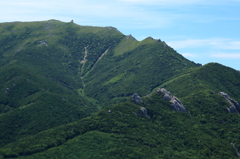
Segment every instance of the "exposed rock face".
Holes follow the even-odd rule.
[[[41,44],[39,45],[43,45],[47,46],[49,45],[45,42],[47,41],[39,41],[37,42]]]
[[[8,88],[6,88],[5,93],[9,93],[11,90]]]
[[[142,101],[140,97],[137,93],[134,93],[132,97],[132,101],[136,104],[138,104],[142,103]],[[140,107],[140,115],[143,117],[151,118],[147,115],[147,109],[143,107]],[[134,116],[137,116],[137,113],[135,112],[132,113],[136,115]]]
[[[140,104],[142,101],[140,97],[137,93],[134,93],[132,97],[132,101],[136,104]]]
[[[147,115],[147,110],[143,107],[140,108],[141,112],[141,115],[144,117],[148,116]]]
[[[142,117],[151,119],[147,114],[147,109],[143,107],[141,107],[140,110],[140,114]],[[137,116],[136,113],[135,115]]]
[[[219,92],[219,94],[225,98],[230,104],[230,107],[228,108],[227,109],[228,112],[231,113],[235,113],[239,114],[240,106],[238,102],[230,98],[227,93],[223,92]]]
[[[187,111],[186,109],[178,98],[174,96],[169,92],[165,89],[163,88],[159,88],[157,91],[157,93],[160,93],[164,95],[164,97],[163,95],[164,100],[168,101],[172,103],[171,106],[171,108],[175,111],[187,112]]]

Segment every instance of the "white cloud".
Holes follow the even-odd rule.
[[[187,58],[194,58],[199,57],[199,55],[191,53],[182,53],[183,56]]]
[[[145,7],[130,5],[128,3],[116,0],[116,1],[101,1],[92,0],[94,1],[72,0],[67,1],[60,0],[58,1],[54,0],[48,1],[50,0],[32,1],[27,0],[23,1],[13,0],[9,1],[1,2],[0,8],[1,12],[6,14],[0,14],[0,22],[7,21],[38,21],[42,20],[55,19],[55,17],[62,21],[74,19],[74,21],[80,24],[84,22],[88,25],[100,25],[105,26],[109,24],[116,27],[135,28],[155,28],[168,27],[172,23],[173,19],[179,18],[179,15],[169,14],[163,11],[149,11],[144,10]]]
[[[173,4],[177,5],[176,4],[180,5],[193,4],[199,3],[203,1],[204,0],[181,0],[183,1],[175,0],[119,0],[119,1],[131,3],[138,4],[143,4],[147,5],[145,4],[152,5],[158,4],[161,5],[168,5]]]
[[[216,49],[225,49],[236,50],[240,50],[240,41],[234,39],[218,38],[210,38],[208,39],[189,39],[185,40],[171,41],[167,42],[167,44],[174,48],[178,49],[187,48],[193,48],[206,47],[210,47]]]
[[[238,49],[236,50],[240,49],[240,41],[229,41],[227,44],[222,46],[221,48],[226,49]]]
[[[209,56],[213,57],[227,59],[240,59],[240,53],[214,53],[216,54],[212,54]]]
[[[123,2],[130,3],[128,4],[143,5],[152,5],[169,6],[173,6],[171,7],[178,5],[176,6],[191,5],[216,5],[214,6],[225,3],[227,2],[223,0],[210,0],[212,1],[204,0],[180,0],[182,1],[176,0],[119,0],[117,1]],[[235,0],[228,0],[231,1],[237,1]]]
[[[210,4],[210,2],[206,0],[181,0],[183,1],[175,0],[114,0],[110,1],[104,0],[93,0],[89,1],[83,0],[70,0],[66,1],[60,0],[43,0],[39,1],[21,0],[10,0],[1,2],[0,7],[0,12],[6,14],[0,14],[0,22],[7,21],[36,21],[52,19],[58,18],[58,20],[65,21],[69,21],[73,18],[76,23],[82,24],[84,21],[86,25],[91,25],[104,26],[109,25],[117,27],[128,28],[142,28],[146,29],[153,28],[169,28],[174,25],[177,21],[182,20],[186,20],[190,17],[192,19],[197,19],[201,20],[201,18],[197,18],[190,14],[181,12],[181,7],[178,5],[196,5],[201,3],[206,4]],[[170,8],[174,8],[174,11],[168,9]],[[165,8],[162,6],[168,6]]]
[[[207,45],[205,44],[209,44],[210,40],[208,39],[189,39],[185,40],[171,41],[167,42],[168,45],[176,49],[183,48],[197,47]]]

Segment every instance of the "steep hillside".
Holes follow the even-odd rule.
[[[124,101],[130,95],[136,91],[142,94],[148,93],[153,88],[169,78],[189,67],[195,67],[195,64],[185,59],[170,48],[163,42],[154,40],[149,38],[141,42],[136,41],[133,37],[124,35],[115,28],[111,27],[100,27],[80,26],[71,22],[65,23],[53,20],[38,22],[20,22],[4,23],[0,24],[0,83],[1,92],[0,101],[0,115],[1,129],[0,138],[3,138],[0,142],[1,146],[28,135],[32,135],[44,130],[80,119],[98,111],[101,107],[108,106],[116,102],[115,98],[122,97]],[[161,68],[165,71],[159,71],[163,64],[167,66]],[[160,75],[164,75],[161,80],[157,79]]]
[[[16,65],[12,66],[6,67],[0,71],[0,89],[1,87],[0,96],[0,139],[0,147],[10,142],[12,142],[24,136],[35,134],[41,131],[57,126],[71,122],[75,121],[88,116],[99,110],[96,105],[94,105],[87,100],[80,96],[75,92],[59,84],[54,82],[47,78],[35,73],[21,66]]]
[[[35,72],[48,77],[61,84],[72,89],[81,88],[82,86],[79,77],[87,71],[90,70],[101,54],[111,46],[124,36],[114,28],[110,27],[103,28],[101,27],[90,27],[80,26],[73,23],[65,23],[53,20],[42,22],[32,22],[24,23],[20,22],[8,23],[4,23],[0,25],[0,55],[1,67],[13,64],[23,65],[25,67],[33,69]],[[91,50],[87,57],[87,62],[81,62],[85,54],[85,48]]]
[[[233,146],[238,148],[240,144],[239,140],[239,115],[225,112],[225,108],[229,104],[219,95],[207,91],[203,91],[189,97],[189,104],[184,105],[190,113],[178,112],[171,110],[170,102],[164,101],[162,95],[157,93],[152,94],[151,97],[143,98],[143,101],[139,106],[130,101],[113,106],[108,109],[104,109],[94,116],[83,119],[77,122],[44,131],[36,135],[21,139],[0,149],[0,153],[6,158],[12,157],[27,158],[121,158],[213,158],[237,158],[237,153]],[[198,100],[202,100],[204,104],[198,104]],[[144,108],[147,112],[143,113]]]
[[[179,97],[185,97],[193,93],[195,93],[199,91],[208,89],[217,92],[225,92],[229,95],[236,99],[240,99],[240,89],[239,91],[240,83],[240,72],[228,67],[222,65],[217,63],[210,63],[200,67],[193,69],[189,70],[189,72],[185,74],[171,80],[165,83],[158,87],[163,87],[175,94]]]
[[[100,27],[80,26],[73,23],[65,23],[54,20],[24,23],[20,22],[4,23],[0,25],[0,61],[2,70],[7,66],[15,64],[22,66],[52,80],[68,88],[78,92],[82,96],[86,97],[90,101],[94,102],[99,101],[99,104],[104,107],[120,101],[125,101],[128,96],[135,92],[139,92],[139,94],[143,95],[151,92],[153,88],[182,73],[189,68],[196,67],[196,64],[186,59],[160,40],[156,40],[148,38],[140,42],[136,40],[131,36],[126,36],[119,32],[116,28],[110,27]]]
[[[109,50],[107,54],[98,62],[97,69],[95,69],[90,72],[84,78],[86,83],[85,92],[87,95],[98,100],[102,102],[106,105],[111,101],[111,103],[117,102],[121,101],[125,97],[137,92],[141,95],[144,95],[151,92],[153,88],[183,73],[188,69],[192,67],[197,67],[194,63],[189,61],[175,51],[164,43],[159,40],[155,40],[151,38],[147,38],[141,42],[136,42],[134,38],[125,37],[124,41],[128,40],[130,44],[133,43],[136,45],[135,48],[130,48],[127,52],[123,54],[119,54],[116,50],[120,49],[118,48],[114,50]],[[121,43],[117,47],[121,47],[125,50]]]
[[[0,130],[0,146],[16,140],[24,136],[35,134],[43,130],[78,120],[82,118],[90,115],[100,109],[98,102],[96,100],[89,98],[84,95],[80,96],[76,89],[82,89],[84,84],[81,79],[82,74],[91,69],[101,54],[111,45],[113,45],[124,36],[113,27],[92,27],[80,26],[73,23],[65,23],[54,20],[39,22],[20,22],[4,23],[0,24],[0,90]],[[84,62],[81,60],[84,59],[86,48],[90,49],[91,53],[88,52],[87,60]]]

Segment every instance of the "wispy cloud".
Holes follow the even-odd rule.
[[[216,54],[211,54],[210,57],[222,58],[225,59],[240,59],[240,53],[214,53]]]
[[[238,40],[233,39],[219,38],[211,38],[207,39],[188,39],[186,40],[170,41],[166,43],[174,48],[178,49],[185,48],[194,48],[205,47],[209,47],[217,49],[221,49],[240,50],[240,41]]]
[[[191,53],[182,53],[183,56],[187,58],[195,58],[199,57],[199,55]]]
[[[224,49],[236,49],[236,50],[240,49],[240,41],[231,41],[229,40],[226,45],[222,45],[221,48]]]
[[[108,23],[117,27],[144,28],[149,28],[168,27],[173,20],[180,17],[181,15],[174,14],[170,14],[164,11],[152,11],[150,10],[146,11],[143,6],[129,5],[129,3],[122,1],[115,0],[115,1],[96,0],[90,1],[78,0],[71,0],[68,2],[61,0],[58,1],[54,0],[48,1],[50,0],[32,1],[27,0],[23,1],[13,0],[11,1],[6,1],[1,3],[0,9],[2,13],[8,13],[6,14],[0,14],[0,21],[28,21],[25,19],[29,19],[29,21],[44,20],[62,17],[58,20],[64,20],[68,18],[68,20],[75,19],[81,24],[83,22],[89,23],[89,25],[100,25],[104,26]]]
[[[44,20],[56,18],[59,20],[68,21],[72,19],[78,19],[75,21],[80,24],[83,22],[87,23],[90,25],[100,25],[105,26],[109,24],[116,26],[114,27],[131,28],[142,28],[146,29],[153,28],[168,28],[171,26],[175,26],[174,24],[178,21],[183,19],[187,20],[188,18],[202,20],[207,18],[197,18],[191,14],[181,12],[181,7],[178,5],[192,5],[205,4],[209,6],[210,2],[206,0],[184,0],[180,1],[176,0],[114,0],[110,1],[104,0],[93,0],[89,1],[83,0],[71,0],[67,1],[59,0],[43,0],[39,1],[21,0],[23,1],[15,0],[8,1],[2,1],[0,7],[1,13],[7,13],[5,14],[0,14],[0,21],[27,21],[28,18],[29,21]],[[174,12],[168,9],[170,8],[174,8]],[[150,4],[151,9],[145,6]],[[218,4],[222,2],[224,0],[219,0]],[[167,8],[160,8],[167,5]]]
[[[162,5],[185,5],[200,4],[206,4],[208,2],[209,4],[209,1],[203,0],[181,0],[183,1],[175,0],[119,0],[119,1],[131,3],[137,4],[152,5],[157,5],[155,4]]]

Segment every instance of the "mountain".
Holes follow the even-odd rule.
[[[211,63],[201,66],[185,58],[160,39],[156,40],[150,37],[142,41],[138,41],[130,35],[126,36],[113,27],[103,27],[81,26],[72,22],[66,23],[55,20],[36,22],[13,22],[0,24],[0,112],[0,158],[120,158],[236,158],[240,156],[238,149],[240,145],[238,132],[239,128],[240,72],[217,63]]]

